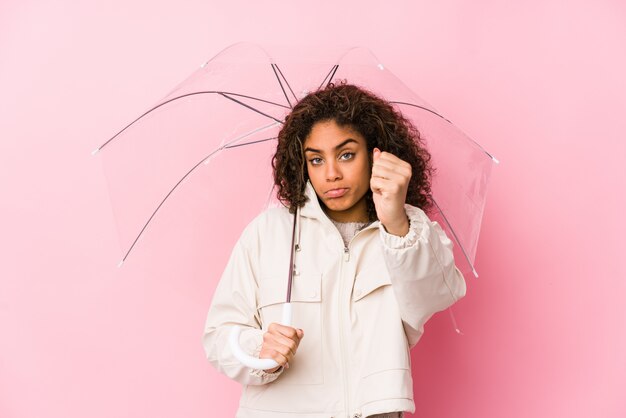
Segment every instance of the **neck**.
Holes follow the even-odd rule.
[[[364,199],[348,210],[344,211],[331,211],[321,202],[321,206],[324,212],[328,218],[336,222],[347,223],[368,223],[369,221],[368,216],[367,218],[366,203]]]

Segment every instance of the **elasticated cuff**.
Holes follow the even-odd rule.
[[[407,234],[401,237],[388,233],[383,225],[379,223],[380,235],[383,243],[387,248],[394,249],[401,249],[413,246],[417,241],[423,228],[424,220],[422,216],[425,216],[419,208],[413,207],[405,204],[405,212],[409,220],[409,230]]]

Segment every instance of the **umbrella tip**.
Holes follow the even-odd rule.
[[[492,155],[491,157],[496,164],[499,164],[500,163],[498,159],[494,156]]]
[[[477,278],[479,277],[479,276],[477,272],[473,266],[472,268],[472,272],[476,279]]]
[[[91,153],[92,156],[98,153],[100,149],[99,148],[95,148],[97,149],[94,149]]]
[[[384,70],[384,67],[382,63],[379,63],[377,66],[380,70]]]
[[[118,268],[121,267],[124,262],[123,258],[118,264],[117,266]]]

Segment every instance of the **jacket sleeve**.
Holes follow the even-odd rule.
[[[219,372],[244,385],[260,385],[272,382],[284,371],[283,366],[273,373],[252,369],[240,363],[231,352],[229,345],[229,336],[234,325],[240,325],[242,329],[239,340],[242,350],[257,358],[263,345],[263,331],[261,326],[256,307],[257,282],[253,265],[254,260],[245,245],[246,228],[233,250],[213,296],[206,320],[202,340],[207,359]]]
[[[449,307],[466,294],[466,283],[460,270],[456,267],[453,254],[453,243],[445,234],[438,222],[430,220],[422,209],[405,203],[405,211],[409,219],[410,227],[406,236],[400,237],[388,233],[381,223],[379,227],[385,262],[390,275],[390,279],[398,302],[401,316],[410,349],[415,346],[423,334],[424,325],[433,314]]]

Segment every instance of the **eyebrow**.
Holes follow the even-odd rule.
[[[355,140],[351,138],[346,139],[346,140],[334,147],[334,150],[337,150],[349,143],[353,142],[358,144],[359,143]],[[307,147],[304,151],[305,153],[308,152],[322,153],[322,151],[317,149],[312,149],[314,148]]]

